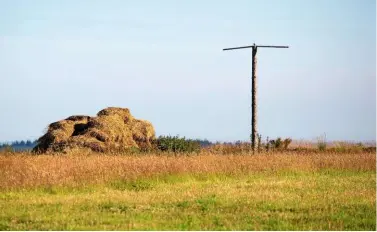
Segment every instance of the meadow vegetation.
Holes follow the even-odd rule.
[[[250,155],[246,145],[241,143],[236,146],[214,145],[193,153],[168,152],[99,154],[88,150],[73,150],[65,154],[54,153],[45,155],[37,155],[28,152],[18,153],[3,151],[0,156],[0,229],[5,230],[376,230],[376,150],[350,149],[320,151],[316,149],[311,152],[306,149],[277,150]]]

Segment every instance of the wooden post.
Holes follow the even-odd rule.
[[[252,87],[251,91],[252,95],[251,100],[251,111],[252,116],[251,121],[251,144],[253,152],[253,154],[257,152],[258,150],[258,143],[261,141],[258,141],[257,126],[257,58],[256,56],[258,47],[271,48],[288,48],[288,46],[282,46],[256,45],[255,43],[251,46],[236,47],[230,48],[226,48],[222,51],[231,50],[248,48],[252,48]]]
[[[253,153],[256,153],[258,144],[257,143],[257,58],[256,56],[257,52],[257,48],[254,43],[254,45],[252,49],[252,91],[251,107],[251,116],[252,114],[251,121],[251,131],[252,129],[251,137],[251,141]]]

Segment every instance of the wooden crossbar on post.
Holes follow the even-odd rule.
[[[254,153],[258,152],[257,151],[257,143],[256,145],[258,133],[257,132],[257,98],[256,100],[257,92],[257,78],[256,80],[257,73],[256,75],[257,69],[257,60],[256,56],[258,47],[267,48],[289,48],[288,46],[284,46],[264,45],[257,45],[254,43],[253,45],[249,46],[236,47],[223,49],[223,51],[241,49],[252,48],[252,86],[251,91],[252,95],[251,100],[251,111],[252,116],[251,121],[251,144],[253,152]]]

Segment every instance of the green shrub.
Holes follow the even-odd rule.
[[[200,150],[200,143],[197,141],[190,139],[186,139],[185,137],[181,138],[178,137],[180,136],[172,136],[168,135],[170,136],[159,136],[156,141],[157,149],[161,151],[168,152],[180,153],[184,153],[199,152]]]
[[[276,140],[270,140],[271,147],[274,149],[281,149],[282,147],[282,140],[279,136]]]
[[[281,150],[287,150],[289,146],[293,139],[289,138],[284,139],[284,140],[279,137],[275,140],[271,140],[269,141],[267,136],[267,142],[265,146],[267,151],[270,149]]]

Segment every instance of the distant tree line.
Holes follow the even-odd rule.
[[[206,147],[211,145],[213,144],[215,144],[206,139],[195,139],[192,141],[199,143],[201,147]]]
[[[19,140],[21,141],[16,141],[6,142],[0,143],[0,149],[7,148],[12,148],[14,150],[27,150],[31,149],[35,146],[37,142],[36,140],[34,141],[29,140],[23,141],[25,140]]]

